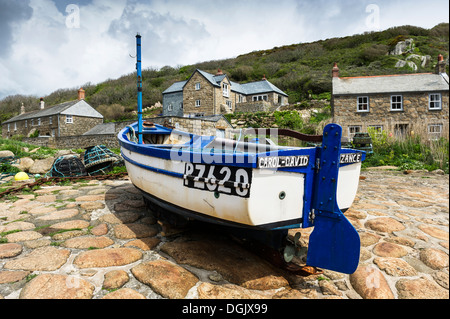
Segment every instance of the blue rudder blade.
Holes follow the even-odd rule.
[[[309,241],[307,260],[307,265],[313,266],[349,274],[353,273],[356,269],[359,262],[360,246],[360,239],[356,230],[340,210],[337,203],[336,194],[339,169],[342,128],[336,124],[329,124],[324,129],[322,147],[318,149],[320,162],[318,165],[318,170],[315,177],[313,202],[314,216],[314,230],[310,236]]]

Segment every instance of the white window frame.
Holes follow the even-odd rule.
[[[232,110],[232,102],[230,100],[226,100],[226,103],[229,109]]]
[[[167,109],[169,112],[173,111],[173,107],[172,103],[169,103]]]
[[[383,131],[383,125],[369,125],[368,128],[373,129],[375,130],[375,134],[378,135],[382,133]]]
[[[25,122],[24,127],[27,128],[28,127],[28,123],[26,119]]]
[[[195,107],[200,107],[201,105],[201,99],[200,101],[199,99],[195,101]]]
[[[428,133],[430,138],[428,139],[432,140],[436,140],[438,139],[442,136],[443,128],[443,124],[429,124],[428,127]]]
[[[17,131],[17,122],[14,122],[14,131]]]
[[[52,116],[50,116],[49,119],[49,125],[52,125]]]
[[[229,97],[229,85],[227,83],[223,83],[223,96],[225,97]]]
[[[354,125],[352,126],[348,126],[348,136],[350,139],[354,139],[353,138],[356,133],[358,133],[362,132],[362,126],[360,125]]]
[[[196,83],[195,84],[195,90],[200,90],[201,88],[201,84],[202,83],[198,82]]]
[[[252,101],[268,101],[268,95],[266,94],[262,95],[256,95],[252,97]]]
[[[38,126],[41,126],[41,118],[38,118]]]
[[[442,98],[441,93],[431,93],[429,94],[429,98],[428,109],[431,110],[441,110],[442,108]],[[438,99],[434,100],[432,99],[435,98],[438,97]],[[435,106],[436,103],[439,106]]]
[[[7,127],[7,131],[10,132],[10,125],[8,122]]]
[[[403,111],[403,99],[402,95],[391,95],[390,102],[391,107],[390,110],[393,111]],[[393,99],[396,99],[399,98],[401,99],[399,101]]]
[[[73,116],[71,115],[66,115],[65,123],[68,124],[73,124]]]
[[[367,96],[357,96],[357,112],[369,112],[370,108],[369,107],[369,97]],[[368,100],[364,102],[363,100],[361,103],[360,99],[364,99]]]

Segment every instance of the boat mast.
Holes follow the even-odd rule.
[[[137,73],[137,90],[138,96],[137,95],[138,116],[138,144],[142,144],[142,84],[141,63],[141,36],[138,32],[136,36],[137,56],[137,61],[136,65]]]

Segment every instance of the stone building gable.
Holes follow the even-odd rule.
[[[191,77],[186,83],[183,89],[183,105],[184,113],[209,113],[209,109],[214,103],[214,88],[212,84],[204,77],[200,73],[196,72]],[[196,89],[196,85],[199,85],[199,89]],[[201,102],[196,102],[199,100]]]

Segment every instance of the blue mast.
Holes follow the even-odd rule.
[[[138,95],[137,99],[138,109],[138,144],[142,144],[142,84],[141,63],[141,36],[138,32],[136,36],[137,56],[137,61],[136,65],[137,73],[137,89]]]

